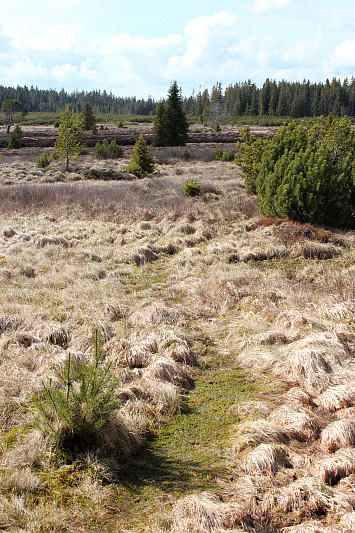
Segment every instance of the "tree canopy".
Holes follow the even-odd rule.
[[[5,120],[7,127],[7,131],[9,134],[11,126],[15,121],[15,114],[21,110],[22,109],[22,105],[19,101],[10,99],[7,99],[2,102],[1,112],[5,113]]]

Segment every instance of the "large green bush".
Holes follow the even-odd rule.
[[[267,216],[276,216],[299,221],[331,226],[355,227],[355,133],[350,122],[345,118],[337,119],[321,117],[305,125],[298,125],[294,122],[280,129],[276,136],[253,155],[248,162],[250,169],[244,164],[248,192],[256,192],[258,196],[258,207],[261,213]]]

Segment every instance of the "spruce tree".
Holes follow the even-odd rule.
[[[142,177],[146,174],[150,174],[154,172],[155,168],[155,159],[152,155],[145,141],[142,132],[138,138],[134,146],[132,156],[132,161],[126,168],[127,171],[130,172],[138,177]]]
[[[96,119],[91,106],[86,102],[83,107],[81,113],[81,117],[83,128],[84,131],[88,131],[93,129],[95,127],[96,123]]]
[[[157,109],[157,114],[154,121],[154,136],[153,141],[156,146],[184,146],[188,139],[188,122],[185,114],[182,108],[182,103],[181,92],[175,80],[169,88],[167,103],[165,109],[162,103]]]

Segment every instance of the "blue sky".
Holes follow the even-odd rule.
[[[46,0],[24,0],[8,1],[0,0],[0,84],[14,86],[23,85],[57,89],[74,90],[104,89],[117,95],[158,98],[165,96],[172,80],[177,80],[184,95],[189,96],[193,90],[209,88],[219,80],[223,86],[250,79],[260,86],[267,77],[273,79],[323,81],[334,76],[340,78],[355,76],[355,0],[229,0],[217,2],[210,0],[181,0],[171,4],[166,1],[117,0],[59,0],[54,4]]]

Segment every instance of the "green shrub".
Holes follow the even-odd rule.
[[[235,154],[232,148],[231,147],[228,151],[223,153],[222,160],[223,161],[229,162],[234,160],[235,156]]]
[[[53,125],[55,128],[59,128],[60,124],[60,122],[59,121],[55,121]]]
[[[293,122],[281,128],[276,136],[263,146],[262,155],[256,153],[255,162],[258,170],[252,180],[253,187],[258,195],[258,208],[264,216],[276,216],[302,222],[332,226],[355,227],[355,134],[350,121],[345,118],[337,119],[321,117],[304,125]]]
[[[235,154],[232,148],[231,148],[226,152],[223,151],[222,146],[218,146],[214,149],[215,159],[215,160],[222,161],[233,161],[235,157]]]
[[[51,159],[47,150],[43,154],[38,157],[37,162],[37,167],[40,168],[45,168],[50,165]]]
[[[155,168],[155,159],[152,155],[145,141],[142,132],[138,138],[134,146],[132,156],[132,160],[130,164],[126,167],[126,170],[131,173],[138,177],[142,177],[146,174],[150,174],[154,172]]]
[[[17,149],[21,147],[22,130],[18,123],[16,125],[13,131],[11,132],[9,140],[8,148],[11,149]]]
[[[215,159],[215,160],[222,161],[224,152],[222,146],[218,146],[214,149]]]
[[[257,139],[255,134],[251,135],[249,127],[240,129],[242,140],[237,142],[237,152],[235,156],[235,163],[241,166],[245,174],[245,187],[247,192],[251,194],[256,194],[256,182],[261,170],[261,159],[264,151],[270,139]]]
[[[93,154],[94,158],[99,159],[115,159],[123,157],[123,149],[117,144],[116,140],[112,140],[110,144],[107,139],[104,139],[102,143],[97,143],[94,148]]]
[[[111,413],[118,408],[119,402],[115,395],[115,390],[118,385],[112,374],[111,363],[105,363],[102,348],[103,340],[98,328],[93,333],[94,356],[92,362],[76,358],[69,353],[65,361],[63,370],[57,372],[55,380],[50,379],[47,383],[43,383],[42,390],[34,397],[34,405],[37,411],[37,424],[43,432],[51,438],[56,446],[76,452],[85,450],[93,446],[100,445],[100,431],[104,428]]]
[[[181,156],[183,160],[187,161],[191,159],[191,153],[186,149],[181,152]]]
[[[191,178],[189,182],[185,184],[183,188],[184,192],[185,195],[189,197],[194,197],[199,195],[201,191],[201,185],[199,181],[194,180]]]
[[[90,155],[90,148],[85,144],[81,144],[79,148],[79,155]]]
[[[123,128],[124,124],[125,123],[121,120],[120,120],[117,125],[118,128]]]

